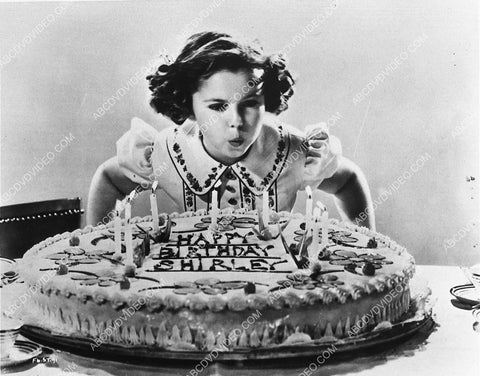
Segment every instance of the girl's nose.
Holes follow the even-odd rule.
[[[238,106],[232,105],[230,107],[229,105],[228,116],[228,123],[230,127],[239,127],[243,124],[242,119]]]

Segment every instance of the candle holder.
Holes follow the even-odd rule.
[[[145,258],[150,252],[150,237],[147,233],[140,237],[143,239],[142,242],[137,245],[134,250],[133,255],[133,263],[137,266],[135,267],[141,268],[143,264]]]
[[[208,229],[211,233],[216,234],[217,234],[221,232],[229,231],[234,229],[233,222],[235,219],[234,215],[226,214],[220,217],[219,215],[217,222],[216,220],[216,223],[211,222],[208,227]]]
[[[328,249],[328,246],[323,246],[317,242],[315,245],[315,240],[316,240],[314,236],[308,236],[306,231],[301,240],[297,245],[296,252],[299,256],[299,262],[302,268],[308,268],[311,260],[315,262],[319,260],[330,260],[331,253]]]
[[[169,215],[164,215],[166,216],[160,216],[159,219],[159,227],[158,231],[152,231],[151,236],[154,242],[155,243],[168,242],[170,238],[171,233],[172,221]]]
[[[284,223],[280,223],[280,218],[276,212],[271,212],[269,216],[269,221],[268,225],[264,223],[263,214],[261,211],[258,211],[258,225],[259,223],[258,230],[256,227],[252,227],[253,232],[255,233],[258,239],[263,240],[267,240],[276,239],[287,226],[290,222],[290,218]],[[273,222],[273,226],[269,223]]]
[[[313,238],[312,236],[308,236],[308,231],[305,231],[300,242],[298,244],[296,253],[299,255],[299,259],[298,264],[299,264],[299,268],[305,269],[309,267],[310,262],[310,258],[308,250],[312,244]]]

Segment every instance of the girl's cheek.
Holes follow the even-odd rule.
[[[261,113],[258,108],[253,108],[246,111],[246,119],[249,124],[254,125],[258,122],[261,117]]]

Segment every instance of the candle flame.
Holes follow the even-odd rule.
[[[155,180],[152,185],[152,192],[153,194],[156,190],[158,185],[158,181],[156,180]]]
[[[320,211],[321,209],[322,213],[323,211],[327,211],[327,209],[325,205],[320,201],[317,201],[316,204]]]
[[[137,195],[137,191],[135,190],[134,190],[128,195],[127,202],[128,202],[132,201],[136,196]]]

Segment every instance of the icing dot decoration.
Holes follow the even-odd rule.
[[[122,290],[126,290],[130,288],[130,282],[128,278],[126,276],[120,283],[120,289]]]
[[[60,275],[64,275],[68,273],[68,269],[67,265],[63,264],[60,264],[57,270],[57,274]]]
[[[367,244],[367,247],[370,248],[377,248],[378,246],[378,244],[375,238],[375,237],[371,238],[370,238]]]
[[[372,263],[366,262],[368,263],[365,263],[362,269],[362,271],[365,275],[369,276],[373,276],[375,273],[375,267]]]
[[[249,282],[245,285],[244,290],[245,294],[252,294],[256,292],[256,287],[254,283],[250,282]]]
[[[80,244],[80,240],[78,236],[74,235],[73,234],[69,240],[70,247],[71,246],[78,246]]]

